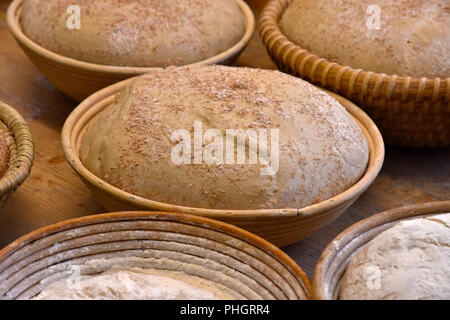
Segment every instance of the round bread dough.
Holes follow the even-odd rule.
[[[81,142],[80,157],[84,165],[98,177],[121,189],[148,199],[171,204],[200,208],[223,209],[236,209],[299,208],[328,199],[344,191],[357,182],[366,170],[369,154],[367,141],[361,129],[349,114],[335,99],[305,81],[277,71],[218,66],[171,68],[157,71],[136,79],[116,97],[115,101],[101,112],[89,123]],[[173,154],[177,154],[181,146],[191,146],[189,151],[179,153],[184,162],[174,161]],[[262,149],[255,140],[244,139],[244,134],[251,132],[260,139]],[[245,162],[239,162],[236,155],[238,148],[245,151]],[[200,124],[202,134],[195,135],[195,124]],[[181,138],[177,135],[180,130],[189,136]],[[235,142],[231,149],[227,147],[227,141]],[[221,143],[219,151],[208,153]],[[234,162],[226,160],[229,152],[233,158]],[[207,138],[209,133],[216,138]]]
[[[436,299],[450,300],[450,213],[423,218],[401,221],[391,228],[384,231],[363,247],[352,259],[343,278],[340,298],[344,300],[379,300],[383,299],[414,300],[432,300]]]
[[[127,267],[115,266],[108,270],[99,274],[83,276],[77,278],[73,276],[53,283],[40,292],[33,300],[231,300],[242,299],[242,296],[232,294],[223,286],[217,283],[194,276],[188,274],[183,272],[151,269],[144,269],[136,267]]]
[[[232,47],[241,39],[245,31],[244,15],[235,0],[182,0],[172,1],[150,0],[76,0],[24,0],[21,17],[23,32],[32,40],[44,48],[61,55],[83,61],[105,65],[144,67],[161,67],[173,65],[184,65],[197,62],[214,56]],[[80,8],[78,20],[77,11],[72,9],[74,4]],[[78,30],[76,22],[80,22]]]
[[[280,21],[281,30],[289,39],[303,48],[321,57],[342,65],[373,72],[415,77],[432,77],[446,78],[450,77],[450,2],[446,0],[395,0],[294,0],[286,10]]]

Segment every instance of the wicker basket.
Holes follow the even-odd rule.
[[[383,231],[391,227],[401,220],[450,212],[450,201],[443,201],[407,206],[383,212],[370,217],[355,224],[344,231],[333,240],[327,247],[322,254],[316,267],[313,282],[313,295],[314,299],[324,300],[339,299],[341,281],[352,258],[357,251]]]
[[[0,204],[4,204],[7,198],[12,195],[17,188],[23,183],[30,173],[34,158],[34,146],[31,134],[25,121],[21,115],[13,108],[5,104],[0,101],[0,133],[4,135],[9,151],[9,166],[3,177],[0,178]]]
[[[303,270],[283,252],[261,238],[233,226],[213,220],[187,215],[168,213],[127,212],[98,215],[76,219],[49,226],[29,234],[16,241],[0,251],[0,299],[28,299],[33,297],[50,283],[70,276],[74,265],[80,265],[80,275],[94,274],[110,269],[112,259],[129,257],[146,259],[144,268],[185,272],[191,275],[215,282],[249,299],[308,299],[310,295],[311,285]],[[96,259],[105,259],[100,266],[91,269],[84,262]],[[132,261],[122,261],[117,265],[135,266]]]
[[[271,0],[264,10],[260,18],[259,27],[262,39],[271,57],[282,71],[298,76],[344,96],[356,103],[366,111],[372,118],[380,129],[386,142],[391,145],[417,147],[441,147],[450,145],[450,78],[444,79],[415,78],[375,73],[340,65],[319,57],[303,49],[288,39],[282,32],[278,23],[284,12],[293,0]]]
[[[94,194],[96,199],[110,212],[136,210],[177,212],[202,216],[227,222],[250,231],[279,246],[283,246],[294,243],[316,232],[335,219],[345,211],[373,182],[381,169],[384,159],[384,144],[380,133],[375,125],[367,115],[352,103],[341,97],[331,93],[346,109],[361,128],[368,142],[370,153],[368,167],[363,177],[354,185],[344,192],[328,200],[302,208],[284,208],[261,210],[218,210],[203,208],[194,208],[163,203],[140,197],[126,192],[102,180],[87,169],[80,160],[79,153],[83,133],[90,121],[100,112],[114,101],[116,94],[131,83],[135,79],[129,79],[99,91],[82,102],[67,119],[62,131],[62,145],[67,160],[83,181]]]
[[[27,55],[44,75],[62,92],[76,101],[81,101],[91,94],[109,85],[131,77],[150,72],[156,68],[148,67],[134,67],[110,66],[91,63],[86,62],[63,56],[50,51],[42,47],[28,38],[23,32],[21,26],[20,17],[23,0],[14,0],[9,7],[7,14],[7,22],[10,31],[24,51]],[[195,65],[228,64],[233,62],[247,46],[251,39],[255,28],[255,19],[253,13],[244,0],[236,0],[245,17],[246,31],[240,40],[234,46],[215,56],[205,60],[193,64]]]

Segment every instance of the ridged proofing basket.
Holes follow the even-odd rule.
[[[235,225],[256,234],[278,246],[282,246],[294,243],[316,232],[342,214],[373,182],[381,169],[384,159],[384,144],[381,135],[373,121],[360,109],[346,99],[331,93],[346,109],[360,127],[367,140],[370,152],[368,165],[365,173],[357,183],[342,193],[328,200],[302,208],[284,208],[260,210],[219,210],[204,208],[196,208],[174,205],[143,198],[120,189],[112,185],[98,177],[84,166],[80,158],[79,153],[83,134],[89,123],[100,112],[114,101],[116,94],[129,85],[135,79],[129,79],[104,89],[89,97],[76,108],[67,119],[62,130],[62,144],[66,159],[75,171],[94,194],[96,200],[100,203],[109,211],[160,211],[177,212],[202,216],[227,222]]]
[[[34,297],[52,282],[68,278],[73,274],[74,266],[81,266],[79,275],[92,275],[105,271],[114,266],[137,267],[130,260],[117,264],[113,259],[129,257],[145,259],[145,265],[139,264],[141,268],[184,272],[192,276],[215,282],[249,299],[262,299],[297,300],[309,299],[311,294],[311,283],[301,268],[283,252],[266,241],[239,228],[217,221],[183,214],[151,212],[122,212],[85,217],[62,222],[33,232],[17,240],[0,251],[0,300],[13,299],[29,299]],[[90,267],[85,262],[103,259],[100,266]]]
[[[313,298],[319,300],[332,300],[339,299],[342,279],[351,260],[358,251],[365,245],[386,229],[390,228],[400,221],[407,219],[411,219],[446,213],[450,213],[450,201],[443,201],[441,202],[433,202],[402,207],[390,210],[374,215],[355,224],[345,230],[332,241],[323,252],[316,266],[313,281]]]
[[[4,205],[6,201],[26,179],[30,174],[34,158],[34,145],[31,133],[23,117],[12,107],[0,101],[0,133],[4,136],[9,152],[9,163],[8,168],[5,173],[0,179],[0,205]]]
[[[133,67],[111,66],[90,63],[63,56],[46,49],[34,42],[23,33],[20,20],[22,4],[24,0],[14,0],[9,7],[7,14],[7,22],[10,31],[29,58],[46,77],[51,82],[62,92],[76,101],[81,101],[93,93],[103,88],[122,80],[142,74],[150,72],[156,68],[149,67]],[[246,30],[243,36],[235,45],[221,53],[205,60],[193,64],[195,65],[228,64],[233,62],[247,46],[251,39],[255,29],[255,19],[253,13],[244,0],[235,0],[241,9],[245,20]]]
[[[269,54],[280,70],[302,78],[348,98],[363,108],[379,127],[387,144],[400,146],[417,147],[441,147],[450,146],[450,78],[442,79],[404,77],[376,73],[333,63],[324,58],[319,57],[307,51],[288,39],[280,29],[279,22],[285,11],[293,0],[271,0],[263,11],[259,21],[259,29],[263,42],[267,49]]]

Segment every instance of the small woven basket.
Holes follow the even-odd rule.
[[[9,151],[9,166],[5,173],[0,179],[0,204],[3,205],[6,201],[24,181],[30,173],[34,158],[34,146],[32,136],[26,123],[22,116],[13,108],[5,104],[0,101],[0,133],[4,135]]]
[[[277,65],[280,70],[300,77],[337,93],[348,98],[364,109],[375,122],[381,131],[386,142],[391,145],[415,147],[442,147],[450,145],[450,78],[444,79],[415,78],[375,73],[340,65],[314,55],[291,41],[282,32],[278,23],[292,0],[271,0],[262,13],[259,23],[260,34],[269,54]]]

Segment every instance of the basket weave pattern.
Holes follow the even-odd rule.
[[[9,151],[9,167],[0,181],[0,204],[4,204],[7,198],[12,195],[15,191],[24,181],[30,173],[34,158],[34,146],[31,134],[27,125],[24,119],[16,110],[9,106],[0,102],[0,119],[4,125],[4,129],[9,130],[5,133]]]
[[[284,12],[293,0],[271,0],[262,13],[259,24],[260,34],[269,54],[277,65],[280,70],[305,79],[346,97],[359,105],[371,116],[380,129],[386,142],[392,145],[416,147],[441,147],[450,145],[450,78],[444,79],[415,78],[375,73],[340,65],[319,57],[303,49],[288,39],[280,29],[278,23]]]
[[[81,275],[91,275],[106,271],[119,262],[112,259],[131,257],[145,259],[145,264],[135,264],[135,260],[124,261],[116,265],[183,272],[221,285],[249,299],[273,299],[288,300],[309,299],[311,294],[311,284],[303,270],[281,251],[269,243],[249,233],[229,225],[207,219],[180,214],[148,212],[123,212],[85,217],[64,222],[38,230],[23,237],[0,251],[0,299],[31,299],[50,283],[70,277],[73,272],[72,265],[84,266],[79,270]],[[83,264],[89,260],[104,260],[98,268]]]

